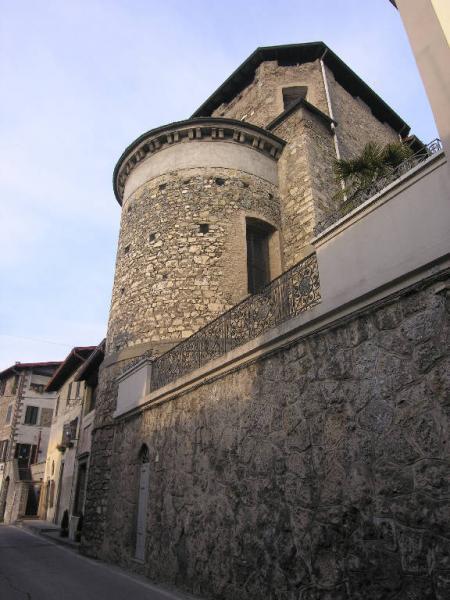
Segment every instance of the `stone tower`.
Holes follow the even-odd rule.
[[[270,259],[269,270],[270,279],[281,273],[281,265],[279,232],[281,228],[277,163],[285,143],[273,134],[256,126],[234,120],[210,117],[193,119],[165,126],[144,134],[127,149],[119,160],[114,175],[115,195],[122,206],[122,217],[107,342],[107,355],[123,352],[137,356],[150,348],[157,353],[188,336],[248,294],[246,251],[246,228],[249,223],[258,223],[269,232]]]
[[[122,476],[133,468],[135,457],[125,464],[121,445],[129,449],[129,456],[136,456],[135,448],[145,443],[142,426],[152,422],[153,416],[137,414],[114,419],[119,374],[145,354],[159,354],[197,330],[312,252],[313,229],[325,210],[329,210],[338,187],[333,174],[333,160],[358,153],[369,139],[384,143],[406,136],[410,128],[388,105],[322,42],[257,49],[212,95],[190,119],[148,131],[129,146],[118,161],[113,178],[115,195],[122,208],[121,226],[104,364],[100,373],[87,500],[84,548],[87,553],[128,564],[127,547],[121,547],[120,534],[124,526],[132,530],[132,516],[123,508],[127,523],[117,517]]]
[[[141,356],[145,352],[158,354],[185,338],[253,291],[249,261],[249,240],[255,227],[265,234],[266,267],[261,280],[266,283],[310,253],[314,226],[333,203],[333,197],[338,188],[333,173],[333,161],[338,157],[349,157],[362,149],[368,139],[385,143],[406,134],[410,128],[325,45],[320,42],[257,49],[195,113],[191,119],[157,128],[142,135],[128,147],[118,161],[113,178],[115,195],[123,209],[106,348],[106,365]]]

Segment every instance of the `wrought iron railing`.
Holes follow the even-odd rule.
[[[358,191],[344,201],[340,206],[326,214],[317,224],[314,229],[314,233],[316,236],[375,195],[406,173],[419,164],[423,162],[442,149],[442,145],[439,139],[435,139],[418,151],[406,159],[390,172],[376,179],[367,187]]]
[[[272,328],[310,308],[320,302],[319,274],[316,256],[312,254],[274,280],[258,293],[248,297],[155,360],[153,364],[151,380],[151,390],[158,389],[195,369],[268,331]]]

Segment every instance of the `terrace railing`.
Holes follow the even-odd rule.
[[[319,274],[316,255],[312,254],[274,280],[258,293],[248,297],[155,360],[152,368],[151,389],[155,390],[219,357],[307,310],[320,302]]]
[[[439,139],[435,139],[411,156],[407,158],[394,169],[390,172],[381,176],[376,179],[368,186],[359,190],[350,197],[345,200],[340,206],[326,214],[323,219],[318,222],[314,229],[314,235],[318,235],[356,208],[380,192],[396,180],[421,163],[442,150],[442,145]]]

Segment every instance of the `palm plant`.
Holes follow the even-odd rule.
[[[344,159],[336,160],[334,164],[334,171],[337,179],[344,182],[342,191],[336,195],[340,198],[344,198],[347,200],[351,200],[357,192],[368,188],[373,182],[382,177],[391,173],[405,160],[410,157],[413,153],[410,147],[400,142],[390,143],[384,146],[374,142],[368,142],[364,147],[360,155],[348,160]]]

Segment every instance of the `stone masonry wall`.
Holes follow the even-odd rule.
[[[299,109],[291,114],[277,126],[274,132],[288,142],[279,161],[280,197],[281,206],[284,260],[286,269],[291,267],[312,251],[311,242],[314,226],[321,218],[322,212],[327,210],[335,202],[333,198],[338,189],[333,172],[333,162],[336,157],[332,135],[328,127],[316,116],[304,109]]]
[[[82,551],[86,554],[96,557],[102,553],[105,530],[107,526],[107,519],[106,508],[110,492],[111,474],[111,461],[115,428],[112,416],[115,409],[118,387],[116,379],[127,367],[140,358],[132,360],[116,362],[106,367],[102,365],[99,370],[98,396],[96,400],[95,417],[89,462],[89,478],[86,493],[82,545]]]
[[[399,142],[399,136],[389,125],[378,120],[373,114],[368,106],[360,98],[354,97],[335,81],[333,74],[326,66],[326,71],[334,118],[338,124],[336,129],[341,157],[347,159],[359,154],[367,142],[372,141],[383,145],[390,142]]]
[[[429,281],[348,319],[163,404],[116,424],[115,432],[102,433],[102,444],[113,450],[108,501],[100,485],[90,497],[105,514],[106,536],[100,552],[101,557],[139,571],[133,559],[139,449],[144,442],[150,449],[151,472],[145,574],[152,579],[174,585],[215,600],[317,600],[446,599],[450,597],[450,481],[449,460],[450,372],[448,344],[449,302],[439,281]]]
[[[288,142],[279,160],[279,181],[283,223],[284,255],[286,267],[291,266],[311,251],[310,242],[313,236],[313,227],[325,212],[337,202],[335,195],[338,190],[333,171],[333,165],[336,155],[333,138],[326,125],[310,112],[305,119],[306,109],[300,109],[274,128],[272,132]],[[242,119],[265,128],[275,117],[283,112],[282,88],[291,85],[308,85],[307,100],[325,114],[329,113],[320,63],[320,60],[309,63],[280,67],[276,61],[263,62],[256,71],[254,80],[239,94],[227,104],[223,104],[214,111],[213,115]],[[326,67],[327,78],[334,118],[337,122],[336,132],[342,159],[356,156],[369,140],[384,144],[398,140],[398,135],[390,126],[379,121],[363,101],[354,97],[335,81],[333,73]]]
[[[240,93],[228,103],[220,105],[211,116],[234,118],[240,120],[244,120],[262,127],[266,126],[276,117],[284,111],[282,93],[282,88],[289,86],[300,86],[304,85],[308,87],[306,99],[323,112],[328,114],[327,104],[320,66],[319,60],[313,62],[289,66],[279,66],[277,61],[265,61],[256,70],[254,80]]]
[[[239,94],[228,103],[220,106],[213,112],[213,116],[222,116],[244,120],[264,128],[276,117],[283,112],[282,88],[292,85],[305,85],[309,88],[305,99],[328,116],[329,112],[321,70],[320,60],[309,63],[289,66],[279,66],[276,60],[263,62],[256,71],[254,80]],[[369,140],[383,144],[392,141],[398,141],[398,134],[388,125],[379,120],[362,100],[353,96],[336,81],[331,70],[325,66],[334,119],[338,122],[337,131],[342,158],[348,158],[357,154]]]
[[[181,171],[155,178],[137,190],[127,201],[122,210],[122,218],[107,342],[107,354],[132,345],[153,341],[176,341],[186,337],[247,295],[245,216],[257,217],[270,223],[280,230],[280,214],[278,192],[274,185],[246,173],[229,169],[213,168]],[[200,224],[208,224],[208,233],[201,233]]]

